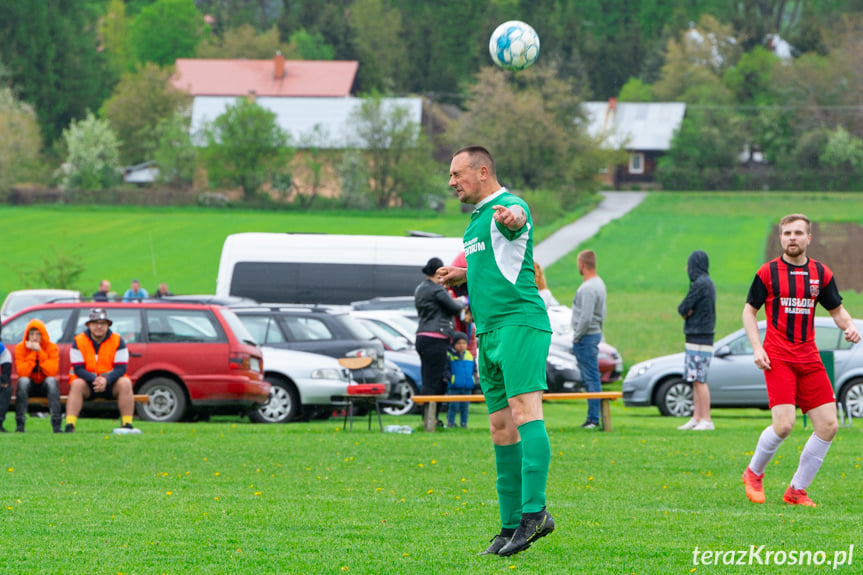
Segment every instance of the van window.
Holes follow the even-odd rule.
[[[419,267],[398,265],[336,264],[283,262],[240,262],[235,265],[231,280],[230,295],[250,298],[263,303],[294,303],[346,305],[353,301],[380,297],[413,295],[415,289],[423,278]]]
[[[203,343],[226,342],[227,340],[220,328],[214,321],[209,312],[202,310],[186,310],[173,308],[169,310],[153,309],[146,310],[149,341],[153,343],[174,343],[178,342]]]
[[[45,323],[50,340],[55,343],[60,342],[70,318],[73,308],[59,308],[41,309],[25,313],[6,323],[2,328],[2,343],[13,347],[9,352],[14,353],[14,346],[23,341],[24,331],[28,323],[34,319],[40,319]]]

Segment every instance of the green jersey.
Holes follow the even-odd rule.
[[[533,255],[533,227],[528,205],[522,200],[501,187],[501,190],[477,204],[463,238],[467,265],[467,282],[471,311],[477,327],[477,334],[481,334],[506,326],[527,326],[551,333],[548,314],[535,282]],[[495,205],[509,206],[518,205],[523,209],[527,217],[525,225],[521,229],[512,231],[493,219]]]

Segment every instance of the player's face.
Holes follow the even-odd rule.
[[[808,231],[806,222],[802,220],[797,220],[781,226],[780,237],[781,246],[784,254],[790,257],[795,258],[805,255],[808,246],[811,241],[811,235]]]
[[[482,168],[475,168],[471,166],[469,153],[464,152],[453,157],[451,164],[449,186],[457,192],[460,202],[465,203],[475,204],[480,201],[481,181],[481,176]]]
[[[40,343],[42,338],[40,330],[33,328],[28,333],[28,341],[35,343]]]

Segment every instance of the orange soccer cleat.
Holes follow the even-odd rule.
[[[793,505],[799,505],[811,507],[815,507],[817,506],[808,496],[804,489],[795,489],[790,484],[784,495],[783,500],[786,503]]]
[[[764,474],[758,475],[753,472],[747,467],[743,474],[742,478],[744,483],[746,495],[753,503],[763,504],[766,500],[763,488],[763,480]]]

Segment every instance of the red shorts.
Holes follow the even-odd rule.
[[[789,404],[796,405],[804,413],[827,403],[836,402],[833,388],[822,362],[795,363],[778,360],[771,360],[771,369],[764,371],[770,409],[776,405]]]

